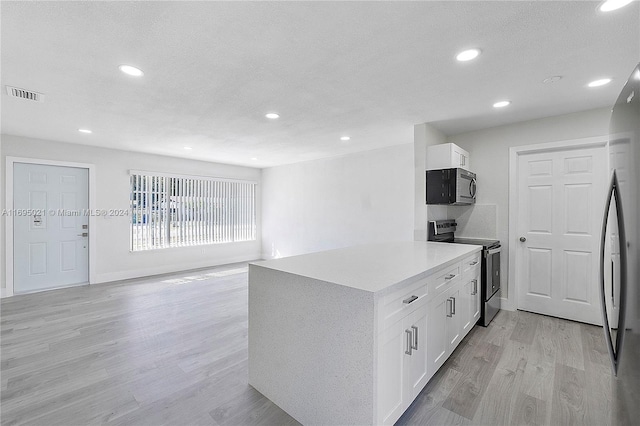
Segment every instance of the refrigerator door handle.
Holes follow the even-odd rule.
[[[625,331],[625,315],[627,276],[627,251],[626,236],[624,224],[624,219],[616,170],[614,169],[612,174],[606,201],[601,232],[600,269],[600,282],[601,304],[603,319],[603,328],[614,375],[617,375],[618,366],[620,361],[620,357]],[[615,347],[611,336],[611,331],[608,320],[605,290],[605,275],[604,271],[605,259],[606,230],[611,202],[614,197],[615,201],[618,229],[618,239],[620,258],[620,274],[619,272],[620,287],[618,329]]]
[[[611,263],[611,290],[610,288],[611,294],[611,298],[612,306],[614,307],[616,306],[615,293],[615,285],[614,287],[615,279],[615,273],[614,275],[615,268],[615,264],[612,258]]]

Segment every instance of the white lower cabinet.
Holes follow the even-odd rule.
[[[461,299],[461,311],[460,311],[463,334],[466,335],[478,321],[480,316],[481,299],[480,292],[481,279],[480,272],[480,265],[474,260],[469,263],[467,258],[468,268],[465,268],[462,280],[463,284],[462,291],[460,295]]]
[[[378,323],[385,327],[378,337],[377,418],[379,424],[394,424],[422,390],[429,380],[445,362],[460,342],[478,321],[480,313],[479,268],[469,269],[463,274],[452,273],[452,271],[462,271],[465,266],[462,262],[434,273],[434,277],[432,289],[434,294],[425,293],[424,287],[420,286],[409,287],[411,291],[405,295],[398,293],[406,306],[398,309],[387,308]],[[385,322],[385,318],[396,318],[391,324]],[[444,277],[441,284],[438,273]],[[395,300],[396,294],[387,300]],[[424,290],[417,293],[417,287]]]
[[[460,304],[460,319],[462,326],[463,333],[467,333],[475,324],[473,321],[475,306],[475,300],[477,292],[476,290],[477,286],[477,280],[473,279],[466,279],[462,289]]]
[[[405,353],[406,341],[403,321],[399,321],[385,330],[380,337],[378,348],[378,377],[377,381],[378,403],[377,409],[379,422],[386,424],[392,424],[401,416],[405,409],[406,391],[404,369],[405,371]]]
[[[405,376],[407,388],[407,394],[409,398],[407,408],[427,383],[429,378],[428,374],[427,351],[428,347],[427,334],[427,311],[426,306],[423,306],[405,319],[405,336],[407,340],[406,346],[410,349],[405,351],[406,359]]]
[[[450,305],[449,292],[445,292],[430,302],[427,307],[427,333],[429,341],[427,352],[428,372],[431,377],[436,372],[445,361],[448,355],[448,336],[446,324]]]
[[[429,341],[427,357],[429,377],[436,373],[459,343],[462,337],[460,314],[460,288],[459,283],[455,283],[452,287],[431,301],[427,307],[427,333]]]
[[[464,302],[463,298],[461,298],[461,291],[460,286],[457,286],[452,289],[449,297],[450,303],[448,314],[446,315],[445,322],[445,326],[447,330],[448,342],[448,350],[447,359],[462,339],[463,335],[462,331],[463,320],[465,316],[464,306],[461,306],[461,301]]]
[[[430,376],[428,375],[426,351],[427,347],[427,312],[426,307],[423,303],[418,309],[385,330],[381,336],[378,354],[379,359],[378,390],[378,417],[383,424],[392,424],[398,419],[427,383]]]
[[[469,291],[471,295],[470,300],[470,312],[471,322],[469,330],[477,323],[480,317],[481,304],[480,287],[481,283],[479,274],[471,280],[470,283]]]

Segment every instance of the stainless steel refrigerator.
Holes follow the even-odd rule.
[[[639,424],[640,418],[640,261],[640,195],[640,64],[638,64],[627,81],[612,111],[609,134],[610,176],[609,190],[602,224],[600,277],[604,333],[612,363],[614,397],[611,423],[621,425]]]

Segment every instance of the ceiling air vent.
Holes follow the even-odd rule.
[[[17,98],[39,102],[44,102],[44,94],[36,92],[10,86],[6,86],[7,92],[9,96]]]

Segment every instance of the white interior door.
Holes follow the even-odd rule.
[[[516,258],[516,282],[519,308],[534,312],[598,325],[602,324],[598,283],[599,235],[607,178],[607,156],[605,147],[597,147],[521,154],[518,160],[518,228]]]
[[[14,292],[22,293],[80,284],[88,282],[88,206],[88,169],[23,163],[14,163],[14,204],[15,214],[13,219],[14,235],[13,251],[14,265]]]

